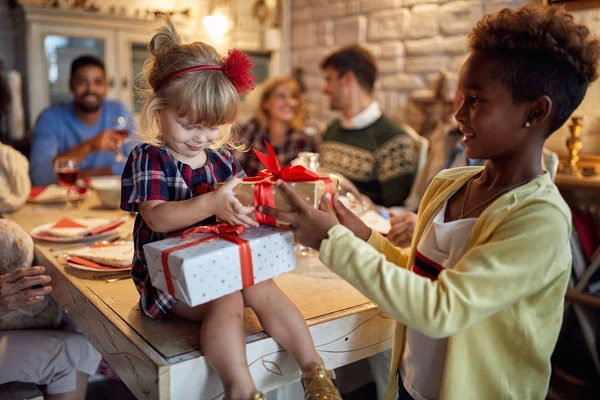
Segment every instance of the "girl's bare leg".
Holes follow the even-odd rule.
[[[200,336],[203,353],[216,371],[225,389],[225,399],[230,400],[249,400],[257,392],[248,368],[246,354],[246,345],[243,327],[243,299],[240,291],[196,307],[189,307],[183,303],[179,302],[175,304],[172,310],[174,314],[182,318],[195,321],[202,321]]]
[[[268,280],[247,288],[242,291],[246,305],[253,309],[266,332],[277,342],[290,352],[297,362],[303,372],[309,372],[316,366],[324,363],[316,350],[311,335],[304,318],[293,302],[285,295],[273,280]]]

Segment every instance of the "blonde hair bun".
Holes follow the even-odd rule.
[[[160,19],[163,25],[158,31],[152,38],[149,43],[148,48],[149,52],[155,57],[163,51],[168,48],[177,45],[181,45],[181,40],[171,20],[167,17],[161,17]]]

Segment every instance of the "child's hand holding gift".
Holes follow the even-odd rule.
[[[242,181],[240,178],[232,178],[223,185],[216,188],[215,191],[210,194],[213,198],[214,215],[218,218],[232,225],[243,225],[247,227],[257,227],[259,224],[248,215],[254,212],[254,208],[250,206],[246,207],[241,204],[239,200],[235,197],[234,190]]]
[[[330,195],[326,193],[323,197],[320,204],[320,210],[315,209],[302,200],[298,194],[292,189],[290,185],[282,181],[277,181],[276,184],[285,194],[296,208],[294,212],[287,212],[263,206],[259,207],[259,211],[290,223],[297,239],[301,244],[318,250],[323,239],[327,238],[327,232],[334,226],[340,223],[348,228],[358,237],[366,241],[371,236],[371,229],[366,226],[361,220],[341,203],[337,195],[333,196],[333,211],[330,206]]]

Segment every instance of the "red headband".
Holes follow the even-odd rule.
[[[174,72],[161,79],[154,87],[155,93],[169,81],[174,78],[189,72],[204,70],[221,70],[234,86],[240,95],[254,89],[255,76],[250,71],[256,64],[252,62],[250,57],[241,51],[236,49],[229,51],[226,57],[224,57],[222,66],[216,65],[210,65],[196,66],[183,69]]]

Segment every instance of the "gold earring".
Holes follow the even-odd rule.
[[[529,121],[526,121],[524,125],[525,128],[530,128],[531,124]]]

